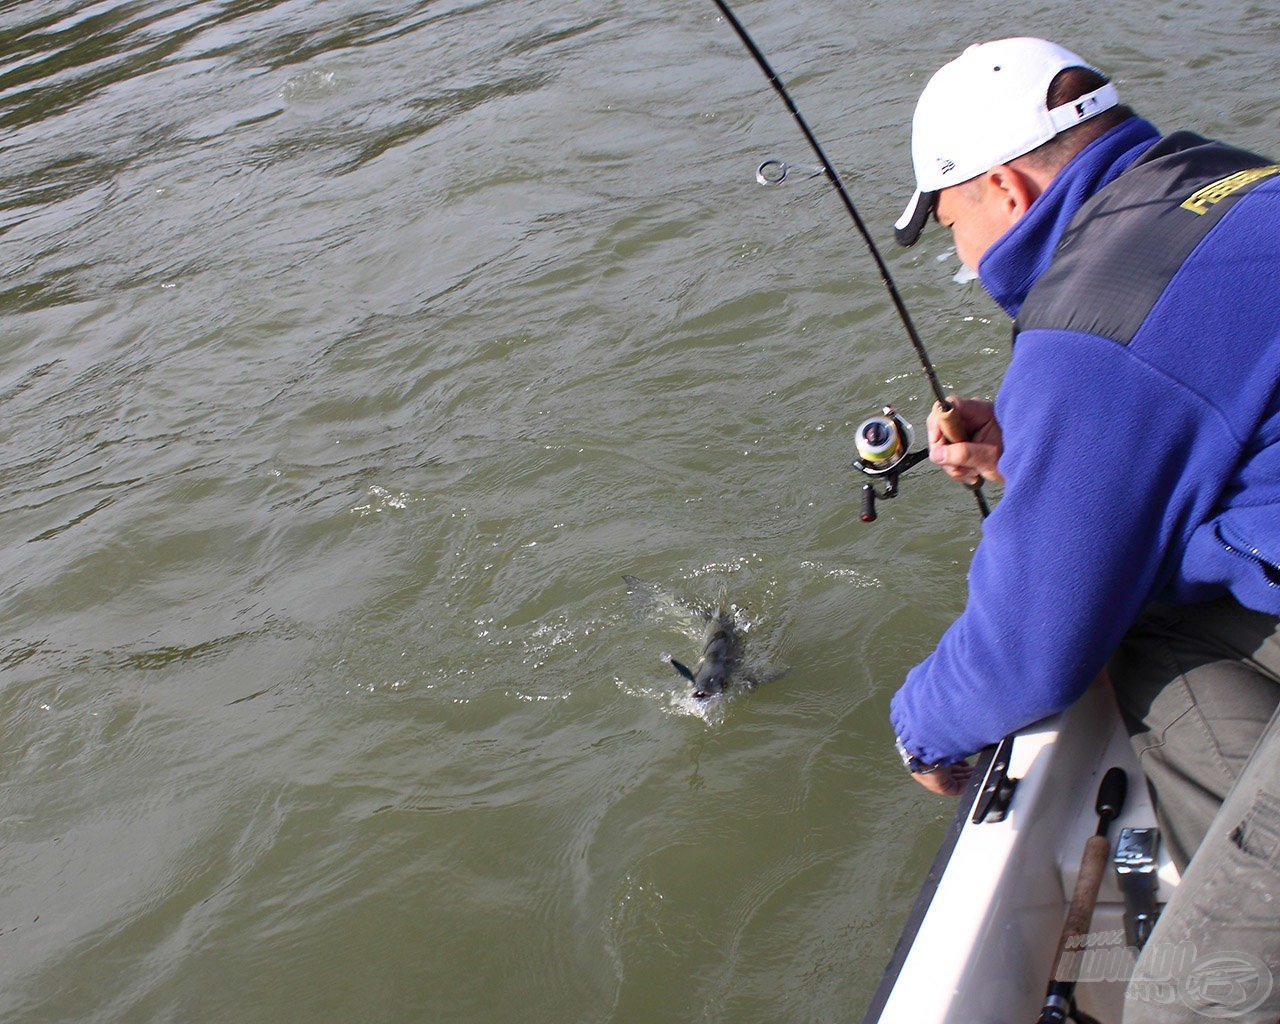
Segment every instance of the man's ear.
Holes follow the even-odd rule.
[[[990,198],[995,203],[995,207],[1010,225],[1021,218],[1044,189],[1043,183],[1035,176],[1012,164],[999,164],[989,169],[983,177]]]

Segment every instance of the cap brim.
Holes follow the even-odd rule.
[[[922,192],[917,189],[902,215],[894,225],[895,237],[900,246],[909,247],[915,244],[933,212],[937,199],[937,192]]]

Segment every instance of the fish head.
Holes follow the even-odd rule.
[[[702,657],[694,673],[692,696],[696,699],[706,699],[724,691],[734,664],[736,639],[731,620],[721,614],[709,623],[705,636]]]
[[[704,660],[697,670],[693,683],[693,691],[691,695],[694,699],[703,700],[707,699],[723,692],[727,681],[727,672],[723,663]]]
[[[703,636],[701,658],[693,669],[669,654],[662,654],[662,660],[670,664],[691,686],[690,697],[695,700],[707,700],[722,693],[727,689],[739,659],[739,638],[733,612],[721,607],[703,612],[706,628]]]

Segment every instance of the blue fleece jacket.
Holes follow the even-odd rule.
[[[1246,607],[1280,615],[1280,174],[1242,196],[1181,264],[1128,344],[1083,330],[1029,328],[1020,332],[995,404],[1004,439],[1002,500],[987,520],[970,569],[968,603],[929,658],[913,669],[891,702],[890,721],[905,747],[926,761],[954,761],[1075,701],[1099,671],[1134,618],[1154,599],[1188,603],[1232,593]],[[1159,138],[1154,126],[1133,117],[1092,144],[1064,168],[1021,220],[986,252],[978,269],[983,285],[1011,316],[1016,316],[1080,206],[1131,167]]]

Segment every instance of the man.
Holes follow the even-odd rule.
[[[1274,976],[1274,992],[1247,1020],[1280,1018],[1280,578],[1280,164],[1183,132],[1166,137],[1119,102],[1114,85],[1075,54],[1040,39],[1007,39],[971,47],[935,75],[919,98],[911,135],[917,191],[896,227],[899,242],[913,245],[931,216],[952,232],[958,255],[1015,321],[1011,362],[995,402],[956,400],[967,441],[949,443],[934,416],[929,423],[930,457],[958,480],[1004,480],[1004,491],[972,560],[967,608],[893,698],[890,715],[904,760],[918,781],[934,792],[956,794],[969,774],[963,757],[1073,702],[1109,661],[1110,676],[1157,800],[1164,839],[1184,879],[1147,947],[1193,941],[1202,956],[1215,951],[1259,957]],[[1145,955],[1126,1003],[1126,1021],[1204,1019],[1192,1010],[1142,1002]],[[1223,1017],[1225,1003],[1196,1005],[1208,1017]]]

